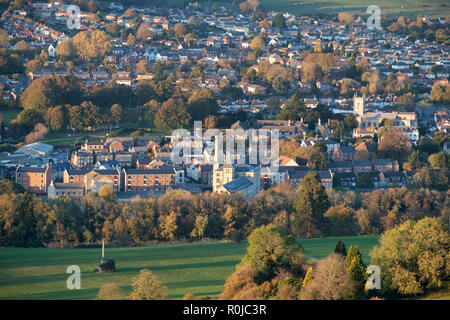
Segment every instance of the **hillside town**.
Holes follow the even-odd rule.
[[[0,0],[0,299],[198,300],[184,309],[173,303],[174,318],[199,315],[201,309],[213,315],[214,305],[195,310],[202,300],[263,300],[259,312],[276,300],[384,300],[449,299],[450,258],[450,182],[450,20],[447,3],[420,1],[372,5],[365,9],[349,0],[323,2],[252,0],[219,1],[211,0],[123,0],[112,2],[97,0],[54,1]],[[246,312],[248,305],[227,317],[262,316]],[[270,315],[276,318],[275,309],[268,308]]]
[[[27,73],[14,79],[2,77],[4,101],[17,100],[32,82],[44,78],[74,76],[88,88],[113,84],[139,90],[141,82],[155,79],[153,70],[162,64],[177,72],[176,84],[183,90],[189,90],[189,86],[210,91],[217,103],[217,114],[245,114],[244,120],[238,120],[228,128],[241,130],[256,129],[278,130],[282,140],[297,140],[302,148],[311,149],[316,145],[325,146],[326,163],[313,167],[282,154],[277,160],[279,167],[276,171],[264,165],[244,166],[232,165],[229,178],[219,173],[223,170],[204,158],[194,159],[180,166],[173,165],[171,155],[175,142],[168,136],[104,137],[60,148],[41,142],[24,145],[13,152],[4,151],[0,155],[3,177],[12,177],[28,191],[51,198],[63,195],[82,197],[90,192],[98,192],[102,185],[109,184],[117,191],[120,199],[128,201],[137,196],[145,198],[177,187],[191,192],[216,191],[244,194],[250,198],[269,185],[290,182],[297,186],[308,171],[316,171],[326,188],[355,189],[362,175],[372,181],[362,188],[385,188],[411,185],[417,169],[405,170],[396,158],[379,158],[376,152],[377,134],[388,122],[406,137],[412,146],[418,146],[420,138],[430,138],[434,132],[448,133],[450,114],[444,104],[427,102],[432,88],[440,85],[448,91],[450,63],[447,44],[418,39],[413,41],[403,35],[383,29],[369,30],[361,16],[350,23],[284,14],[282,27],[270,23],[277,14],[270,11],[263,22],[255,22],[250,14],[224,8],[201,8],[190,4],[185,10],[169,8],[166,16],[158,15],[158,8],[126,8],[112,3],[100,17],[88,11],[80,13],[81,30],[110,32],[113,26],[120,31],[121,37],[111,37],[104,52],[104,59],[98,63],[61,64],[65,41],[71,38],[72,30],[63,28],[70,17],[67,3],[31,3],[23,8],[3,12],[0,23],[6,38],[12,39],[6,49],[16,51],[18,44],[28,49],[20,51]],[[277,111],[282,113],[293,93],[301,95],[306,108],[312,112],[321,109],[342,116],[353,117],[355,124],[349,133],[337,133],[336,118],[319,111],[317,118],[272,120]],[[312,47],[314,52],[338,52],[342,55],[328,70],[310,71],[304,55]],[[418,93],[411,102],[398,104],[404,90],[382,90],[377,87],[382,80]],[[203,27],[203,32],[182,34],[185,23]],[[423,22],[435,24],[448,28],[448,20],[423,17]],[[352,68],[367,70],[360,81],[348,76]],[[255,63],[241,74],[231,64],[248,64],[249,59]],[[26,56],[26,50],[41,52],[41,57],[32,59]],[[137,28],[136,37],[139,41],[121,35]],[[448,154],[448,139],[442,144],[442,150]],[[353,68],[345,57],[352,57]],[[1,124],[7,136],[7,124]],[[258,39],[265,43],[256,48]],[[103,128],[98,124],[93,130]]]

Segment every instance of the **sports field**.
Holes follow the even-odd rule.
[[[0,299],[94,299],[101,285],[110,282],[116,282],[127,292],[131,291],[131,280],[142,268],[147,268],[153,271],[168,288],[169,295],[175,299],[179,299],[189,292],[201,297],[207,296],[214,297],[219,295],[222,290],[225,280],[235,269],[235,265],[239,263],[246,251],[247,242],[238,244],[227,242],[203,242],[199,243],[163,244],[142,247],[106,249],[106,258],[114,258],[118,272],[101,274],[92,272],[100,261],[101,249],[0,248]],[[377,244],[378,236],[360,236],[358,237],[339,237],[299,240],[305,251],[305,255],[309,258],[322,258],[332,253],[338,240],[343,240],[347,247],[356,244],[360,247],[365,263],[369,262],[368,254],[372,247]],[[66,270],[69,265],[78,265],[81,270],[81,290],[67,290],[66,281],[69,275]]]

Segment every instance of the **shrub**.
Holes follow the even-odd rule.
[[[230,239],[235,243],[239,243],[245,239],[245,237],[242,231],[234,230],[230,233]]]
[[[108,259],[107,261],[101,264],[100,264],[98,268],[100,272],[115,272],[116,270],[116,268],[115,263],[113,259]]]
[[[97,295],[96,300],[120,300],[124,299],[125,296],[123,291],[117,283],[107,283],[103,285],[102,286]]]

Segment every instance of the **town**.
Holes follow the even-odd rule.
[[[158,243],[220,241],[235,245],[248,240],[247,252],[233,274],[227,271],[220,285],[210,292],[222,299],[367,299],[425,295],[431,290],[448,293],[448,239],[450,159],[450,41],[448,8],[442,4],[443,14],[384,14],[382,9],[378,28],[369,27],[368,13],[299,14],[271,11],[255,0],[240,0],[223,6],[209,0],[172,5],[160,0],[111,2],[88,0],[39,2],[16,0],[0,2],[0,208],[0,247],[95,248],[102,244],[101,272],[115,271],[114,261],[104,261],[105,240],[110,246],[129,247]],[[395,250],[386,239],[409,229],[409,241],[424,241],[418,234],[427,232],[436,247],[417,245],[415,262],[391,262],[388,252]],[[359,242],[348,249],[340,240],[331,255],[304,256],[303,240],[325,240],[329,237],[356,237]],[[319,282],[322,267],[333,263],[342,267],[342,289],[327,297]],[[151,298],[134,287],[130,299],[164,299],[168,297],[153,273],[143,267],[136,279],[153,279],[158,290]],[[381,266],[383,277],[387,292],[367,283],[366,265],[361,261],[370,257],[373,265]],[[266,237],[284,248],[273,255],[256,256]],[[374,237],[361,255],[358,245],[367,243],[358,237]],[[249,287],[237,290],[232,282],[244,278]],[[119,298],[126,297],[120,288],[113,287]],[[256,152],[266,148],[270,159]],[[192,292],[184,292],[186,299],[195,300]],[[435,261],[436,270],[423,261]]]

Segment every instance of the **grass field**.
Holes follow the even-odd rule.
[[[328,0],[324,1],[304,0],[260,0],[260,3],[266,8],[276,11],[286,11],[291,12],[297,15],[308,14],[336,14],[340,12],[348,12],[360,14],[365,14],[366,10],[369,5],[378,5],[381,10],[381,14],[392,15],[392,14],[401,15],[415,15],[419,14],[432,16],[436,15],[441,16],[450,14],[450,5],[447,0],[431,0],[427,1],[419,0],[402,0],[398,1],[384,0]]]
[[[81,141],[80,139],[87,135],[83,134],[75,133],[66,133],[52,132],[46,136],[39,142],[50,144],[56,147],[70,146],[74,146],[74,144]]]
[[[10,123],[11,121],[15,119],[20,112],[21,111],[13,110],[9,110],[5,111],[2,111],[0,112],[3,118],[6,122],[6,123]]]
[[[131,280],[133,276],[137,275],[140,269],[147,268],[153,271],[168,288],[169,295],[175,299],[179,299],[189,292],[199,296],[217,296],[222,291],[225,280],[235,269],[235,265],[239,263],[246,251],[247,242],[237,244],[226,242],[203,242],[199,243],[169,244],[154,245],[143,247],[106,249],[106,256],[115,259],[117,272],[109,274],[101,274],[92,272],[100,260],[100,249],[54,249],[42,248],[36,249],[14,248],[0,248],[0,299],[94,299],[101,285],[110,282],[116,282],[128,292],[131,291]],[[354,244],[359,244],[365,263],[369,262],[368,254],[372,247],[377,244],[378,236],[361,236],[359,237],[346,237],[299,240],[305,250],[305,255],[310,258],[322,258],[332,253],[338,240],[343,240],[347,247]],[[81,290],[66,290],[66,280],[69,275],[65,273],[68,265],[78,265],[81,269]]]
[[[340,12],[349,12],[357,14],[365,14],[366,10],[369,5],[379,5],[382,15],[397,15],[414,16],[418,14],[433,16],[444,16],[450,14],[450,5],[447,0],[431,0],[427,1],[419,0],[401,0],[397,1],[385,0],[327,0],[323,1],[305,0],[259,0],[262,6],[269,10],[284,12],[290,12],[299,15],[318,14],[335,15]],[[180,5],[185,0],[168,0],[169,4]],[[231,5],[232,1],[211,1],[220,5]]]

